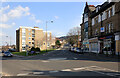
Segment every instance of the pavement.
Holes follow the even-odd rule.
[[[67,78],[74,77],[89,77],[94,78],[98,77],[102,78],[106,77],[113,78],[120,78],[119,64],[118,60],[119,59],[115,57],[117,56],[107,57],[103,55],[100,55],[92,53],[88,53],[80,54],[68,51],[65,47],[64,48],[54,51],[50,52],[40,55],[33,56],[27,57],[19,57],[21,56],[9,57],[10,58],[4,57],[2,59],[2,72],[3,78],[8,76],[13,77],[13,76],[18,77],[28,77],[26,76],[33,77],[41,77],[58,78],[69,77]]]

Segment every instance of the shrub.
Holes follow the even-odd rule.
[[[39,49],[37,46],[36,51],[40,52],[40,47]]]
[[[30,51],[36,51],[36,50],[33,46]]]
[[[37,48],[32,47],[30,51],[35,51],[36,53],[36,51],[40,52],[40,48],[37,47]]]

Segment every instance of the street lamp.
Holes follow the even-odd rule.
[[[49,21],[47,21],[46,22],[46,53],[47,51],[47,24]],[[52,22],[53,24],[53,21],[50,21],[51,24]]]
[[[8,36],[6,36],[6,42],[5,42],[8,46],[8,44],[7,40]]]

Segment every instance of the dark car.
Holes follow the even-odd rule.
[[[3,53],[3,56],[10,57],[14,56],[13,55],[11,52],[7,51]]]
[[[7,51],[12,52],[16,52],[16,50],[14,49],[10,49]]]

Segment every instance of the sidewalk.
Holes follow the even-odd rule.
[[[108,56],[104,54],[99,54],[91,52],[85,52],[84,55],[89,57],[92,58],[97,58],[94,60],[99,60],[110,61],[108,60],[115,62],[120,62],[120,56],[115,55],[111,56],[113,55],[108,55]]]

